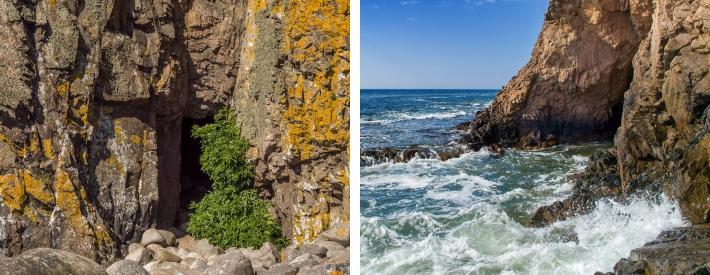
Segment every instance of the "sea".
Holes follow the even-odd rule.
[[[662,197],[633,199],[625,205],[602,199],[591,213],[555,223],[545,228],[530,228],[525,225],[537,208],[568,197],[572,189],[572,176],[584,170],[593,151],[610,147],[611,143],[600,142],[557,146],[537,151],[508,150],[501,156],[489,153],[485,148],[477,152],[470,152],[449,160],[415,158],[405,163],[384,162],[361,167],[361,270],[363,274],[588,274],[611,271],[619,258],[628,257],[631,250],[653,240],[661,231],[688,224],[682,217],[677,203]],[[476,112],[490,105],[498,90],[361,90],[361,149],[390,148],[405,148],[411,145],[424,145],[432,148],[454,146],[460,134],[453,128],[458,124],[473,119]]]

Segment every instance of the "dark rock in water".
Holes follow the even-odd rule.
[[[601,150],[594,153],[590,158],[589,164],[584,173],[577,176],[576,183],[570,196],[566,199],[562,201],[558,201],[550,205],[541,207],[537,210],[530,221],[530,225],[534,227],[542,227],[578,214],[587,213],[594,209],[596,202],[603,198],[617,198],[621,192],[621,186],[619,176],[615,168],[616,158],[612,151],[606,150]]]
[[[648,243],[642,247],[632,250],[629,258],[620,260],[614,267],[614,271],[618,274],[710,274],[710,224],[705,224],[688,227],[678,228],[662,232],[656,240]]]
[[[414,158],[431,159],[438,159],[438,154],[433,149],[423,146],[418,145],[414,145],[407,148],[401,153],[402,161],[405,162],[410,160]]]
[[[415,158],[428,159],[438,159],[443,161],[459,157],[465,152],[464,149],[455,147],[439,148],[432,148],[421,145],[413,145],[404,149],[390,148],[367,149],[362,151],[360,159],[363,166],[389,162],[398,163],[407,162]]]
[[[370,165],[380,163],[392,162],[396,162],[398,156],[400,152],[400,150],[393,148],[383,148],[379,149],[374,149],[362,150],[360,158],[361,165],[365,166],[366,165]]]
[[[98,264],[87,258],[67,251],[45,248],[38,248],[25,251],[19,255],[14,257],[4,258],[0,259],[0,274],[33,275],[54,275],[61,274],[88,275],[105,274],[104,269]]]

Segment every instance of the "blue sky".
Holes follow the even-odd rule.
[[[361,0],[361,88],[500,88],[528,61],[533,46],[541,28],[548,0]]]

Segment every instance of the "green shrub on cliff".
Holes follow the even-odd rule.
[[[192,214],[188,225],[188,232],[195,238],[207,238],[213,244],[223,248],[234,247],[261,247],[263,243],[270,242],[281,248],[287,246],[287,241],[282,237],[280,226],[271,216],[268,210],[269,202],[259,198],[255,190],[249,190],[238,192],[232,187],[225,188],[208,193],[200,202],[191,205]]]
[[[227,110],[222,110],[215,117],[215,122],[204,126],[195,127],[192,132],[193,136],[200,139],[202,152],[200,156],[200,162],[202,169],[212,180],[212,191],[198,202],[193,203],[190,207],[191,212],[187,230],[193,237],[201,239],[206,238],[213,244],[223,248],[234,247],[259,247],[266,242],[270,242],[279,247],[284,247],[289,243],[282,236],[279,224],[274,220],[269,211],[270,202],[259,198],[257,192],[249,188],[253,178],[253,169],[246,156],[249,145],[247,140],[241,137],[241,132],[232,114]]]
[[[202,152],[200,156],[200,163],[204,172],[208,175],[211,180],[215,190],[228,186],[233,186],[240,190],[247,189],[252,180],[253,176],[253,168],[246,156],[249,145],[248,141],[241,137],[241,131],[237,124],[235,117],[228,109],[223,109],[216,114],[214,123],[194,127],[192,131],[193,137],[200,139]]]

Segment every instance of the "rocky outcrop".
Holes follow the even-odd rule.
[[[625,258],[619,261],[614,267],[615,274],[707,274],[710,270],[710,227],[707,225],[684,227],[662,232],[657,239],[644,245],[643,247],[635,249],[631,252],[629,258]]]
[[[685,217],[694,224],[707,224],[710,213],[710,194],[707,187],[710,182],[710,75],[710,49],[706,41],[710,41],[709,29],[710,1],[659,1],[653,13],[654,26],[641,44],[634,60],[634,77],[625,99],[623,117],[615,138],[615,146],[602,161],[592,158],[589,166],[569,198],[561,202],[538,209],[531,223],[541,226],[593,208],[594,202],[602,197],[627,198],[637,193],[664,194],[678,201]]]
[[[475,120],[460,127],[468,132],[461,140],[477,151],[484,146],[494,144],[504,147],[534,148],[575,141],[590,140],[612,136],[619,124],[623,98],[633,75],[632,60],[640,42],[649,30],[652,8],[650,0],[551,0],[541,33],[536,43],[530,60],[502,90],[490,106],[477,114]]]
[[[552,0],[530,62],[503,89],[489,108],[479,113],[473,122],[458,127],[469,131],[462,141],[476,150],[484,146],[515,146],[525,148],[545,147],[559,143],[601,138],[615,134],[613,149],[593,155],[586,171],[578,176],[572,194],[564,200],[539,208],[531,219],[531,226],[544,226],[573,215],[591,211],[599,199],[610,198],[622,201],[641,195],[654,197],[663,194],[678,201],[683,214],[695,227],[664,233],[660,241],[635,250],[629,259],[622,260],[615,269],[619,274],[707,273],[707,233],[686,235],[677,232],[706,232],[705,225],[710,222],[710,14],[710,1],[706,0],[556,0]],[[668,241],[668,235],[684,235]]]
[[[181,203],[181,161],[186,152],[181,151],[185,119],[207,119],[220,108],[229,107],[237,113],[245,136],[251,141],[257,177],[255,185],[277,205],[276,212],[287,236],[299,242],[311,240],[331,226],[347,223],[348,194],[347,167],[348,127],[349,1],[291,1],[229,0],[155,1],[69,0],[17,1],[0,1],[0,86],[0,192],[0,254],[15,255],[34,247],[51,247],[75,252],[106,263],[125,253],[127,244],[137,241],[147,228],[173,226]]]

